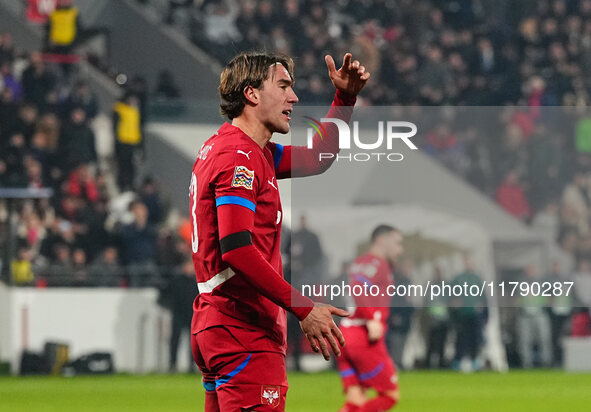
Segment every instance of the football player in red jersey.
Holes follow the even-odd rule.
[[[343,320],[340,325],[347,344],[341,357],[337,358],[337,364],[343,383],[346,399],[346,403],[339,412],[372,412],[387,411],[398,402],[399,396],[396,369],[394,363],[388,353],[385,341],[390,298],[387,289],[393,283],[392,266],[403,252],[402,236],[398,230],[388,225],[379,225],[373,231],[371,237],[371,245],[368,253],[358,257],[349,268],[350,286],[362,286],[378,288],[376,296],[369,294],[354,294],[354,306],[351,317]],[[375,398],[367,400],[365,394],[367,388],[374,388],[379,395]]]
[[[195,360],[203,374],[203,383],[206,390],[205,411],[284,411],[287,387],[285,366],[286,338],[286,310],[290,311],[300,320],[302,329],[314,351],[321,352],[326,359],[330,358],[329,346],[337,356],[345,342],[331,315],[348,316],[346,311],[327,305],[316,304],[291,287],[283,278],[280,250],[280,229],[283,216],[276,179],[318,174],[325,171],[334,159],[319,160],[318,153],[338,153],[338,130],[332,122],[324,125],[327,136],[315,135],[312,149],[302,146],[282,146],[270,141],[274,132],[287,133],[290,129],[291,112],[298,99],[294,92],[293,60],[287,56],[262,53],[242,53],[234,58],[223,70],[220,80],[221,112],[230,119],[199,150],[192,174],[190,188],[190,210],[192,222],[192,253],[200,295],[195,299],[191,342]],[[334,100],[326,117],[349,121],[357,95],[365,85],[371,74],[348,52],[344,57],[342,67],[337,70],[331,56],[325,56],[329,76],[336,89]]]

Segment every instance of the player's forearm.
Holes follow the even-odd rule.
[[[230,265],[235,271],[241,275],[261,294],[276,304],[293,313],[300,321],[304,319],[312,309],[314,304],[309,298],[305,297],[282,278],[264,258],[257,248],[254,245],[250,244],[226,252],[222,255],[222,259]]]
[[[245,278],[256,290],[273,302],[296,315],[300,321],[306,317],[313,307],[313,303],[310,299],[303,296],[295,289],[291,287],[264,257],[252,243],[251,235],[254,224],[254,213],[246,207],[230,204],[217,207],[218,226],[222,259]]]
[[[278,178],[287,177],[300,177],[320,174],[327,170],[333,163],[339,150],[339,135],[338,128],[334,123],[328,122],[321,123],[324,131],[322,135],[318,132],[313,136],[311,149],[306,146],[288,146],[284,154],[284,158],[280,166],[277,171]],[[347,123],[350,121],[356,100],[356,96],[352,96],[338,90],[336,91],[331,107],[325,117],[339,119]],[[324,156],[320,158],[321,153],[333,154],[335,156]]]

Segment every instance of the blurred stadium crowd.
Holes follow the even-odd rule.
[[[12,45],[10,33],[4,33],[0,38],[0,64],[2,68],[0,106],[0,188],[52,188],[55,195],[48,200],[28,200],[20,202],[17,207],[15,259],[8,263],[15,284],[46,286],[160,286],[164,278],[181,269],[182,265],[191,256],[186,241],[181,240],[177,225],[172,229],[162,224],[167,216],[167,208],[160,196],[158,180],[148,176],[139,182],[135,175],[142,162],[141,138],[136,151],[127,156],[122,155],[118,115],[114,115],[115,158],[98,159],[95,134],[90,125],[100,111],[107,111],[111,108],[99,107],[98,100],[88,83],[75,73],[64,72],[59,64],[45,63],[43,53],[37,52],[26,55]],[[129,82],[113,112],[122,104],[136,105],[140,116],[147,96],[142,79],[137,77]],[[0,208],[2,226],[2,248],[7,247],[7,206],[4,200]],[[131,166],[124,169],[119,158]]]
[[[539,75],[546,81],[542,96],[537,96],[544,105],[568,105],[588,102],[589,75],[591,68],[591,0],[520,1],[518,8],[509,1],[479,0],[461,0],[445,1],[377,0],[365,1],[343,0],[327,3],[316,0],[289,0],[285,1],[259,0],[238,1],[224,0],[137,0],[163,10],[165,22],[178,25],[198,46],[224,64],[240,50],[263,48],[295,56],[300,101],[304,103],[324,103],[332,97],[322,62],[324,54],[342,55],[346,51],[351,51],[377,79],[365,90],[363,99],[373,105],[485,105],[528,104],[529,92],[525,91],[534,76]]]
[[[421,142],[421,148],[490,196],[510,213],[540,229],[552,240],[557,240],[574,258],[591,256],[589,193],[591,189],[591,135],[588,130],[584,107],[590,103],[591,71],[591,0],[559,0],[519,1],[519,8],[507,1],[479,0],[430,1],[342,0],[328,4],[316,0],[298,1],[249,0],[242,2],[226,0],[137,0],[143,4],[162,10],[165,23],[177,25],[196,44],[223,64],[239,50],[263,48],[295,56],[298,95],[302,104],[326,103],[332,98],[322,62],[324,54],[338,55],[351,50],[375,76],[361,97],[365,105],[389,105],[520,106],[516,109],[481,111],[478,121],[490,115],[497,118],[485,132],[476,120],[467,125],[461,112],[434,125]],[[556,106],[579,107],[571,110],[535,109]],[[563,270],[572,270],[574,263],[570,261]]]
[[[420,148],[498,202],[508,212],[542,232],[549,241],[557,241],[570,258],[555,270],[591,280],[591,123],[583,108],[591,102],[591,0],[520,1],[517,8],[508,0],[411,1],[373,0],[306,1],[136,0],[146,6],[165,10],[165,23],[176,26],[209,55],[223,63],[243,49],[262,48],[294,55],[296,62],[296,90],[302,104],[327,103],[332,98],[321,56],[351,51],[375,76],[359,103],[366,105],[389,105],[520,106],[494,110],[490,134],[482,135],[476,125],[478,116],[466,125],[464,108],[452,109],[452,114],[435,123],[420,143]],[[125,179],[112,173],[116,159],[99,159],[91,124],[99,112],[110,112],[114,109],[100,106],[88,83],[74,73],[65,73],[60,65],[46,63],[40,53],[25,55],[12,44],[9,32],[0,35],[0,187],[51,187],[55,194],[50,200],[24,201],[18,205],[16,257],[9,263],[15,284],[46,286],[162,286],[163,279],[178,271],[190,257],[188,221],[175,222],[159,192],[158,179],[153,177]],[[154,94],[173,99],[181,96],[169,73],[163,73],[156,92],[152,94],[140,76],[129,83],[120,102],[137,108],[144,125],[146,100]],[[141,145],[127,156],[141,169]],[[0,225],[7,221],[6,203],[0,202]],[[591,296],[583,294],[579,304],[591,307]],[[6,243],[6,226],[0,226],[0,239]],[[113,132],[118,136],[118,116],[113,117]],[[479,111],[481,118],[490,113]]]

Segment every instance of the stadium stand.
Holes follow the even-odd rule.
[[[502,135],[474,136],[473,128],[459,136],[450,130],[466,130],[456,124],[437,124],[420,144],[421,148],[495,200],[511,214],[537,227],[548,225],[554,228],[551,237],[564,245],[564,239],[576,238],[575,246],[564,246],[576,256],[589,253],[586,228],[589,222],[586,182],[589,165],[584,117],[573,111],[562,115],[573,121],[554,128],[549,116],[542,115],[538,107],[568,106],[583,107],[589,103],[591,24],[591,0],[525,2],[518,8],[511,7],[510,2],[461,0],[442,3],[428,0],[391,2],[381,0],[358,2],[344,0],[328,5],[318,1],[289,1],[253,0],[244,2],[216,0],[207,1],[137,0],[143,5],[160,11],[166,23],[174,25],[198,46],[223,64],[239,50],[261,48],[294,55],[298,64],[296,89],[303,105],[329,101],[326,90],[330,90],[319,63],[326,52],[337,56],[348,45],[353,44],[352,52],[364,61],[376,79],[362,97],[366,105],[392,105],[519,106],[512,113],[502,113],[497,126],[503,130]],[[574,224],[578,215],[581,226]]]

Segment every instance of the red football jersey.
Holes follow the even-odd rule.
[[[367,254],[359,257],[352,263],[349,269],[349,277],[351,289],[355,286],[366,286],[367,291],[372,285],[378,292],[377,296],[373,296],[365,293],[358,296],[352,295],[354,306],[349,309],[353,313],[351,317],[345,319],[340,323],[344,326],[352,326],[363,325],[368,319],[376,319],[381,320],[385,325],[389,315],[390,297],[387,292],[388,287],[393,284],[393,279],[392,270],[390,264],[384,259],[371,254]]]
[[[284,328],[286,319],[284,310],[256,292],[244,278],[235,275],[234,271],[222,261],[217,221],[216,207],[223,204],[238,204],[255,211],[252,238],[253,244],[278,273],[283,274],[280,252],[280,233],[282,218],[282,211],[275,172],[275,162],[280,162],[281,146],[270,143],[263,149],[237,127],[226,122],[214,136],[206,141],[199,152],[193,170],[190,189],[190,204],[193,223],[192,238],[193,257],[200,294],[195,303],[195,314],[192,331],[197,332],[213,325],[226,324],[252,327],[271,337],[277,343],[276,348],[285,344]],[[216,310],[207,310],[213,306]]]
[[[315,136],[313,150],[303,146],[284,146],[270,142],[263,148],[237,127],[226,122],[201,148],[193,168],[190,187],[190,204],[193,260],[200,294],[195,299],[192,333],[200,332],[212,326],[223,325],[237,326],[250,331],[249,342],[256,342],[257,350],[286,353],[286,314],[284,308],[290,308],[301,320],[311,310],[312,302],[307,298],[298,299],[299,292],[290,297],[289,286],[285,283],[286,288],[281,285],[283,275],[280,251],[280,234],[282,219],[282,210],[277,183],[277,179],[318,174],[326,170],[335,159],[319,159],[318,152],[338,153],[338,131],[334,124],[326,124],[327,137]],[[248,229],[252,237],[252,245],[261,254],[265,264],[270,264],[275,273],[260,273],[260,277],[253,280],[259,273],[253,271],[247,256],[242,262],[242,272],[238,272],[222,259],[220,243],[220,225],[217,208],[225,205],[249,209],[254,215],[254,221]],[[356,98],[337,91],[331,108],[326,116],[349,121]],[[231,224],[242,221],[239,217],[228,216],[226,208],[226,217]],[[274,303],[261,292],[265,287],[270,298],[278,297]],[[297,309],[302,301],[307,301],[303,310]],[[278,282],[265,276],[277,276]]]

